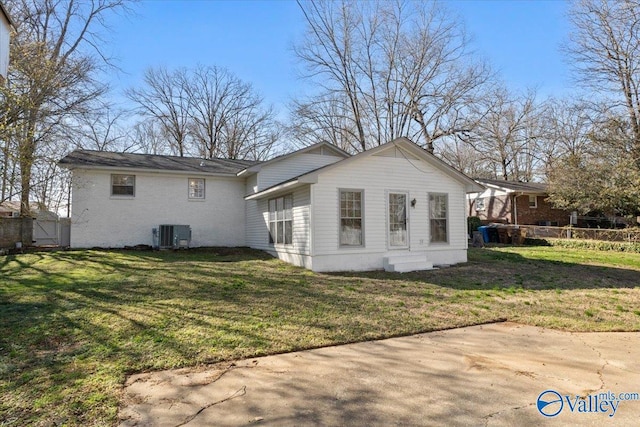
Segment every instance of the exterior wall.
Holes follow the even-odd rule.
[[[268,165],[263,166],[257,175],[257,187],[256,191],[260,191],[305,173],[338,161],[343,160],[343,157],[339,157],[334,155],[323,155],[319,154],[301,153]]]
[[[372,253],[363,253],[361,254],[353,253],[349,255],[314,255],[312,263],[312,267],[306,267],[318,272],[345,271],[360,271],[379,270],[383,268],[383,258],[392,252],[383,253],[377,252]],[[435,265],[447,265],[467,262],[467,254],[466,249],[451,249],[449,250],[442,250],[425,252],[429,260]],[[407,252],[407,254],[414,254],[418,252]]]
[[[395,157],[369,156],[350,163],[348,167],[336,168],[319,175],[318,183],[313,185],[311,194],[313,210],[311,219],[313,246],[313,271],[361,270],[382,269],[382,261],[385,256],[403,253],[426,253],[429,260],[437,264],[449,264],[466,261],[467,238],[466,223],[466,195],[462,184],[423,161]],[[339,244],[339,192],[341,188],[364,190],[364,247],[341,248]],[[390,191],[407,192],[409,200],[416,199],[416,206],[408,209],[409,249],[389,250],[387,243],[387,195]],[[429,208],[429,192],[448,194],[448,243],[430,243]]]
[[[537,225],[542,222],[549,222],[555,225],[564,226],[569,224],[570,212],[553,208],[551,204],[545,201],[547,195],[537,195],[537,208],[529,208],[528,194],[520,195],[509,194],[499,190],[489,189],[480,194],[476,193],[470,194],[468,198],[468,216],[478,216],[484,223],[499,222],[513,224],[517,223],[524,225]],[[483,198],[485,207],[483,210],[476,210],[477,198]],[[517,203],[515,211],[514,209],[514,199]],[[517,222],[514,216],[517,210]]]
[[[205,176],[205,200],[188,200],[188,178],[201,176],[175,174],[74,170],[73,207],[71,231],[71,247],[119,247],[153,243],[152,230],[162,224],[177,224],[190,225],[192,230],[191,246],[245,246],[245,203],[243,199],[245,188],[244,179]],[[111,173],[135,174],[135,197],[111,196]]]
[[[564,226],[569,225],[571,212],[559,209],[554,209],[551,204],[546,201],[545,200],[547,196],[537,196],[537,208],[530,208],[529,205],[528,195],[516,197],[518,221],[518,224],[527,225],[538,225],[543,222],[548,222],[552,225]]]
[[[512,210],[512,203],[511,196],[503,191],[493,189],[489,189],[482,193],[473,193],[468,196],[469,216],[476,216],[486,223],[496,222],[509,223],[513,223]],[[480,210],[475,209],[480,198],[484,201],[484,209]]]
[[[9,61],[10,35],[10,25],[4,14],[0,12],[0,82],[1,84],[4,78],[6,80]]]
[[[283,194],[293,194],[293,228],[292,245],[275,245],[269,243],[268,210],[268,199],[254,200],[247,201],[247,245],[253,248],[264,250],[292,264],[311,268],[310,247],[310,189],[308,185],[296,189],[289,193]]]

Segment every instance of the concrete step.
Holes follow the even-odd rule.
[[[433,263],[428,261],[426,254],[406,254],[391,255],[384,258],[383,263],[385,271],[394,272],[404,272],[433,269]]]
[[[433,263],[425,261],[412,261],[408,262],[402,262],[390,264],[386,267],[385,266],[385,271],[392,272],[399,272],[401,273],[414,271],[429,270],[433,269]]]

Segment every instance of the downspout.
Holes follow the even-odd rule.
[[[516,193],[513,198],[513,209],[514,221],[514,225],[518,225],[517,205],[517,199],[518,195]]]

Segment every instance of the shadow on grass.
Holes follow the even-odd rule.
[[[282,263],[263,252],[241,248],[213,248],[174,252],[130,251],[75,251],[9,256],[0,262],[0,412],[25,423],[95,424],[96,420],[114,420],[119,388],[126,374],[155,369],[165,369],[213,362],[433,330],[443,325],[458,326],[495,319],[490,309],[471,320],[463,315],[446,317],[456,301],[451,291],[521,287],[531,289],[577,289],[637,287],[640,275],[639,271],[528,259],[516,253],[470,251],[470,263],[441,270],[401,274],[379,272],[328,274],[317,274]],[[440,315],[416,313],[408,304],[425,302]],[[432,284],[449,290],[434,292]],[[56,419],[49,419],[48,412],[59,414]]]

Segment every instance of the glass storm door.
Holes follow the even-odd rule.
[[[408,248],[408,234],[407,201],[408,197],[406,193],[388,193],[388,236],[389,248],[393,249]]]

